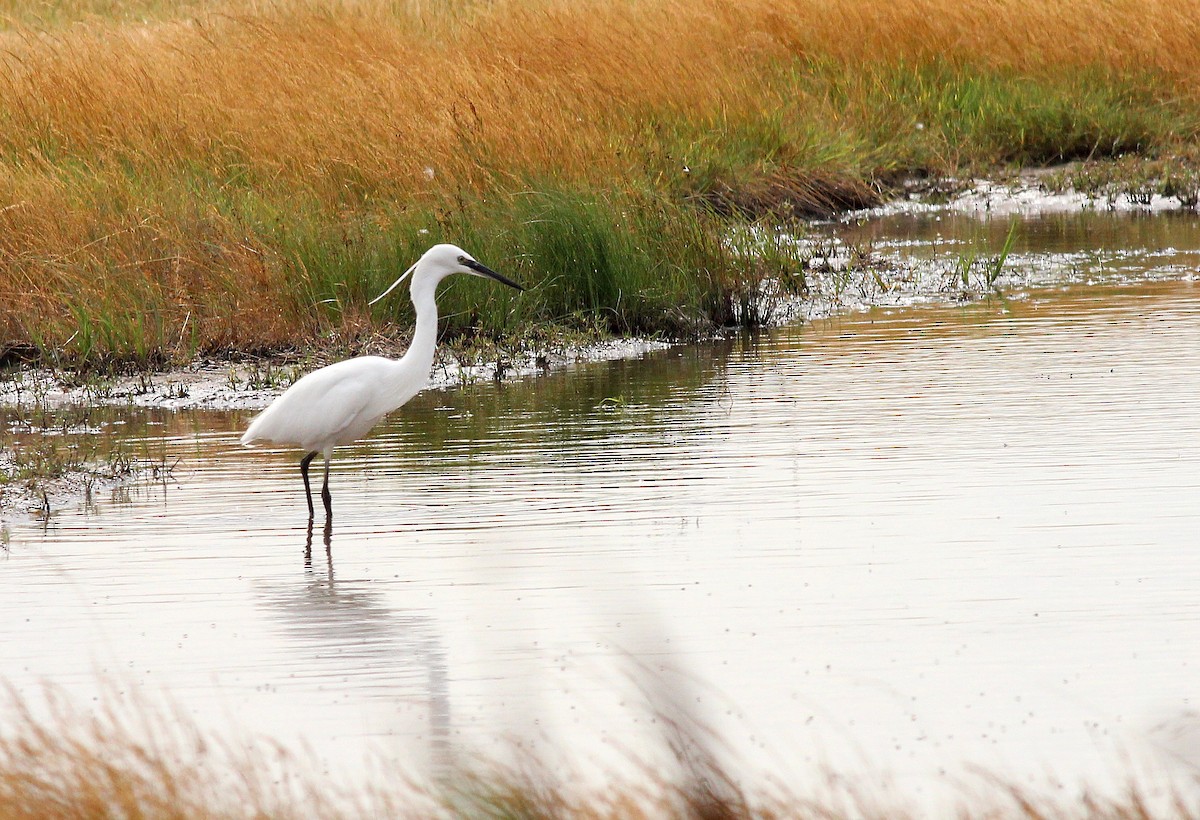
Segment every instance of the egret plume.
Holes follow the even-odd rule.
[[[381,300],[394,290],[399,285],[414,271],[417,265],[415,262],[407,271],[403,274],[390,286],[384,292],[368,303],[368,306],[372,306],[376,303]]]

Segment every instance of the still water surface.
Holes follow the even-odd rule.
[[[670,349],[633,361],[592,364],[533,380],[424,393],[362,445],[339,452],[332,479],[336,515],[327,552],[320,519],[310,535],[294,456],[239,448],[248,413],[139,413],[128,425],[181,463],[168,483],[124,489],[85,508],[10,527],[0,571],[3,676],[23,693],[48,679],[86,697],[104,678],[167,695],[204,727],[307,744],[330,771],[352,770],[364,752],[417,772],[432,771],[462,749],[501,753],[513,739],[611,765],[653,742],[652,713],[683,714],[718,733],[717,755],[820,795],[823,769],[872,772],[904,801],[972,791],[971,765],[1021,783],[1111,784],[1144,773],[1189,775],[1200,762],[1200,410],[1200,284],[1181,240],[1133,242],[1117,266],[1081,232],[1067,247],[1046,247],[1066,230],[1034,221],[1017,252],[1026,261],[1065,261],[1077,281],[976,304],[885,308],[731,341]],[[926,253],[942,238],[936,217],[920,217],[887,235],[903,253]],[[1194,219],[1184,238],[1200,248]]]

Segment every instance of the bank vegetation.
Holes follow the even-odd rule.
[[[453,241],[530,288],[520,297],[462,278],[447,285],[443,302],[446,337],[519,338],[533,329],[684,335],[755,319],[751,304],[763,280],[803,267],[797,247],[777,230],[760,230],[750,248],[730,226],[758,221],[767,227],[877,203],[904,180],[1130,155],[1159,159],[1193,155],[1200,119],[1200,1],[1068,0],[498,0],[341,0],[174,2],[158,0],[72,0],[56,4],[0,0],[0,357],[69,366],[166,366],[203,357],[331,348],[348,352],[403,336],[410,317],[402,300],[366,305],[433,241]]]

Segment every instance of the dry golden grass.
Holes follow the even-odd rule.
[[[286,805],[264,777],[260,762],[251,758],[234,759],[201,737],[187,719],[177,715],[151,717],[108,693],[107,705],[90,712],[76,707],[59,691],[48,687],[36,708],[10,690],[6,699],[3,727],[0,731],[0,820],[85,820],[91,818],[141,818],[262,817],[273,815]],[[238,767],[245,767],[245,776],[238,775]]]
[[[893,787],[828,774],[824,794],[806,797],[784,783],[750,789],[737,783],[712,752],[717,740],[695,727],[658,716],[666,758],[642,767],[643,777],[616,776],[599,791],[584,790],[562,766],[574,750],[560,748],[555,767],[516,751],[512,765],[460,760],[430,783],[381,769],[352,793],[320,776],[321,766],[260,740],[236,744],[204,733],[185,715],[109,684],[87,709],[53,686],[46,686],[30,700],[9,689],[0,707],[0,820],[91,820],[95,818],[143,818],[147,820],[197,818],[477,817],[603,819],[693,818],[697,820],[799,818],[904,818],[921,816]],[[1141,820],[1198,817],[1195,800],[1178,790],[1151,797],[1134,785],[1119,793],[1105,784],[1103,794],[1043,794],[979,773],[977,787],[965,786],[955,816],[983,818]]]
[[[281,177],[338,199],[346,186],[365,181],[405,195],[490,183],[494,174],[529,172],[604,182],[639,161],[640,129],[679,116],[721,127],[742,118],[780,110],[821,119],[833,113],[823,100],[795,100],[796,87],[777,75],[793,58],[838,60],[857,67],[934,60],[1035,72],[1090,66],[1156,72],[1171,83],[1162,89],[1164,98],[1197,95],[1200,83],[1200,3],[1124,0],[1098,5],[1080,0],[841,2],[757,0],[734,4],[712,0],[512,0],[454,14],[396,15],[390,3],[354,2],[333,5],[284,0],[263,7],[234,1],[158,22],[104,24],[101,19],[40,34],[22,28],[9,33],[3,64],[10,104],[4,112],[6,153],[27,170],[40,159],[57,166],[64,154],[86,164],[122,161],[243,169],[265,186]]]
[[[30,344],[51,351],[70,343],[78,353],[120,347],[134,357],[276,347],[319,333],[325,326],[313,312],[305,265],[281,238],[300,236],[331,246],[369,224],[383,231],[414,208],[440,224],[466,200],[494,201],[543,184],[606,192],[650,188],[676,200],[696,193],[719,206],[751,207],[774,196],[805,197],[813,179],[854,188],[871,175],[917,164],[943,170],[962,160],[963,145],[904,147],[916,115],[889,100],[888,83],[897,70],[933,63],[959,70],[1058,78],[1083,70],[1154,78],[1138,87],[1150,105],[1200,106],[1200,2],[1001,0],[504,0],[488,3],[373,0],[179,3],[151,0],[85,0],[56,4],[2,0],[0,54],[0,349]]]

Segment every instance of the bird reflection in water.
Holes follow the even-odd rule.
[[[449,771],[453,763],[448,657],[436,619],[425,611],[394,607],[387,584],[370,579],[335,577],[331,551],[332,525],[327,519],[321,532],[326,558],[324,569],[312,560],[315,526],[310,518],[306,531],[303,572],[291,577],[266,580],[257,584],[256,601],[279,627],[281,635],[307,671],[304,680],[338,679],[342,695],[353,695],[371,713],[381,737],[404,726],[421,726],[413,735],[424,743],[428,763],[435,772]],[[388,722],[391,715],[412,714],[409,724],[398,718],[394,725]]]
[[[323,527],[323,542],[325,549],[328,570],[331,580],[333,570],[331,549],[332,537],[332,518],[327,518]],[[307,570],[312,570],[312,551],[314,520],[310,517],[307,523],[306,540],[304,554],[304,565]]]

